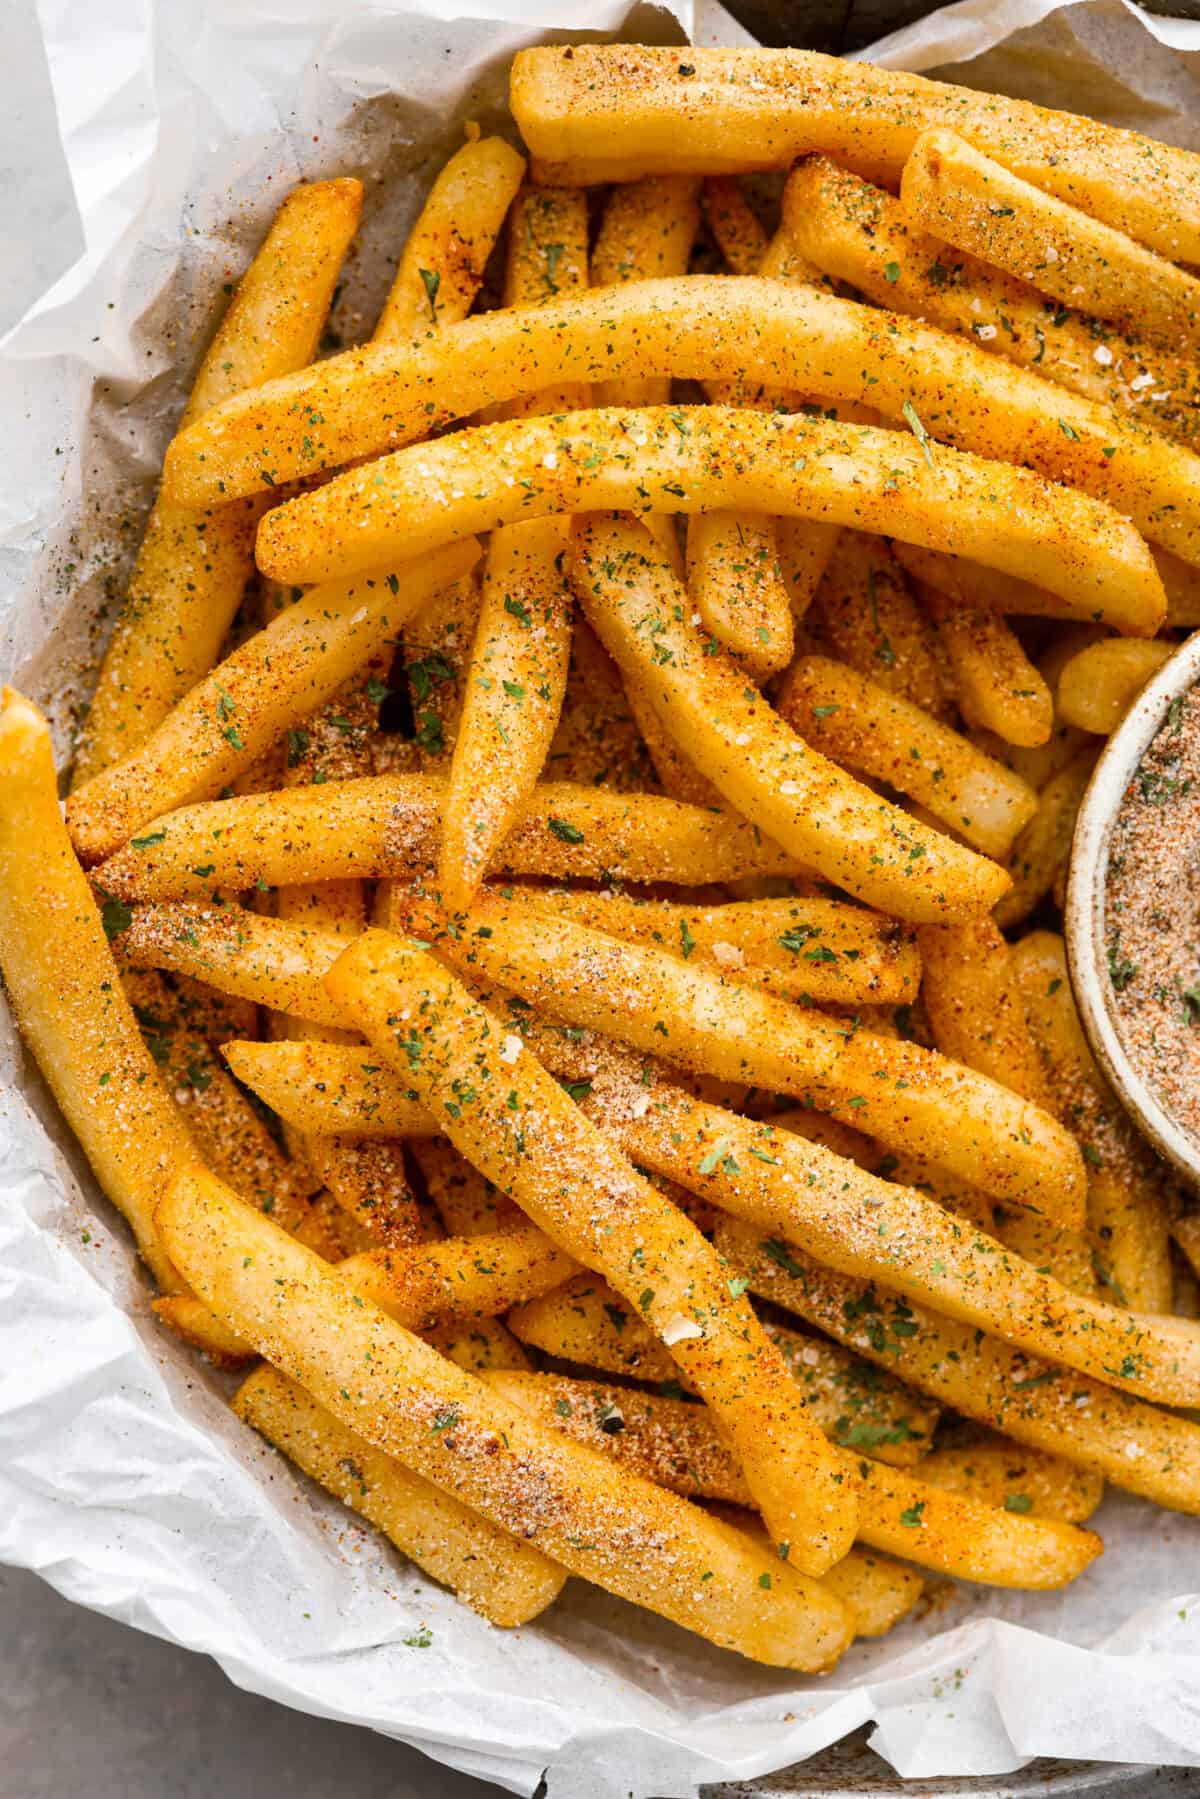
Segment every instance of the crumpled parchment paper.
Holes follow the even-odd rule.
[[[0,1559],[37,1570],[67,1597],[214,1656],[239,1685],[321,1715],[371,1726],[518,1793],[531,1794],[544,1771],[551,1799],[692,1795],[699,1782],[769,1774],[873,1719],[875,1747],[905,1775],[999,1773],[1037,1754],[1200,1766],[1200,1594],[1188,1590],[1200,1524],[1117,1496],[1098,1519],[1110,1552],[1067,1593],[1033,1598],[936,1585],[930,1610],[877,1644],[855,1647],[828,1679],[804,1681],[748,1665],[575,1581],[543,1620],[515,1634],[491,1629],[358,1527],[229,1415],[224,1384],[155,1327],[123,1227],[107,1211],[6,1018],[0,1020]],[[0,344],[1,671],[49,708],[65,753],[85,660],[99,645],[128,567],[166,441],[225,281],[240,272],[280,196],[294,180],[354,171],[368,183],[363,245],[339,302],[334,326],[351,339],[383,295],[389,257],[467,118],[504,127],[507,60],[518,46],[571,33],[656,41],[746,41],[715,5],[671,13],[618,0],[469,0],[472,18],[429,0],[40,0],[64,145],[83,223],[85,254]],[[1200,26],[1148,19],[1120,0],[965,0],[875,48],[876,59],[1087,111],[1194,147],[1200,144]]]

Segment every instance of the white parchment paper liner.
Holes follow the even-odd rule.
[[[221,1383],[154,1327],[123,1229],[102,1203],[6,1019],[0,1040],[0,1559],[37,1570],[67,1597],[214,1656],[238,1684],[317,1714],[368,1725],[523,1794],[545,1773],[551,1799],[692,1795],[698,1782],[768,1774],[874,1719],[874,1745],[905,1775],[999,1773],[1037,1754],[1200,1766],[1200,1583],[1192,1572],[1200,1524],[1117,1497],[1100,1515],[1110,1553],[1067,1593],[1036,1598],[945,1589],[930,1616],[850,1653],[826,1681],[800,1681],[742,1663],[576,1582],[539,1624],[512,1634],[492,1630],[359,1529],[229,1416]],[[239,273],[280,195],[295,179],[355,171],[368,182],[364,245],[337,309],[336,325],[351,337],[383,294],[387,259],[467,117],[505,126],[505,67],[515,48],[581,31],[661,41],[743,39],[719,8],[679,16],[621,2],[471,0],[474,17],[395,0],[41,0],[41,17],[86,253],[0,344],[0,670],[49,706],[64,750],[82,655],[94,647],[132,554],[164,446],[225,281]],[[1121,1],[965,0],[876,47],[876,59],[1083,110],[1200,147],[1200,26],[1148,19]]]

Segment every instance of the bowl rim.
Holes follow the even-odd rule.
[[[1140,1130],[1196,1190],[1200,1190],[1200,1145],[1168,1112],[1130,1058],[1119,1037],[1105,947],[1105,895],[1111,834],[1122,799],[1137,767],[1165,719],[1170,704],[1200,683],[1200,632],[1192,633],[1143,687],[1101,751],[1081,804],[1072,840],[1065,911],[1065,930],[1070,976],[1079,1012],[1090,1046],[1114,1090]]]

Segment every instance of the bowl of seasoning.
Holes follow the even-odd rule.
[[[1100,755],[1079,813],[1072,848],[1066,911],[1066,929],[1072,984],[1091,1047],[1116,1092],[1145,1135],[1195,1189],[1200,1190],[1200,638],[1199,631],[1185,642],[1140,692]]]

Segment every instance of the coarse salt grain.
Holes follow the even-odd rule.
[[[734,739],[734,742],[737,747],[745,747],[751,742],[750,733],[744,731],[737,734]]]
[[[1109,366],[1114,362],[1113,351],[1106,344],[1098,344],[1093,353],[1095,361],[1102,366]]]
[[[1059,259],[1059,253],[1056,247],[1051,244],[1046,247],[1045,254],[1045,259],[1047,263],[1057,263]]]
[[[713,957],[721,968],[741,968],[745,966],[745,953],[739,946],[722,941],[713,944],[712,949]]]
[[[1153,386],[1155,378],[1151,373],[1145,372],[1135,377],[1130,384],[1131,390],[1140,391]]]
[[[519,1057],[523,1046],[521,1038],[515,1034],[507,1034],[504,1039],[500,1052],[500,1060],[507,1065],[515,1064]]]
[[[557,453],[552,450],[546,452],[542,459],[542,465],[546,468],[552,470],[556,469],[558,465],[558,460]]]
[[[661,1332],[661,1339],[668,1348],[680,1342],[698,1339],[704,1336],[700,1326],[693,1321],[677,1314],[667,1321]]]
[[[779,790],[780,794],[787,797],[791,797],[797,795],[801,791],[799,783],[789,780],[785,780],[780,783]]]
[[[994,340],[997,335],[997,327],[993,324],[981,324],[975,327],[975,331],[979,340],[985,342]]]
[[[807,1366],[817,1366],[820,1360],[820,1353],[815,1346],[806,1346],[801,1352],[801,1359]]]

